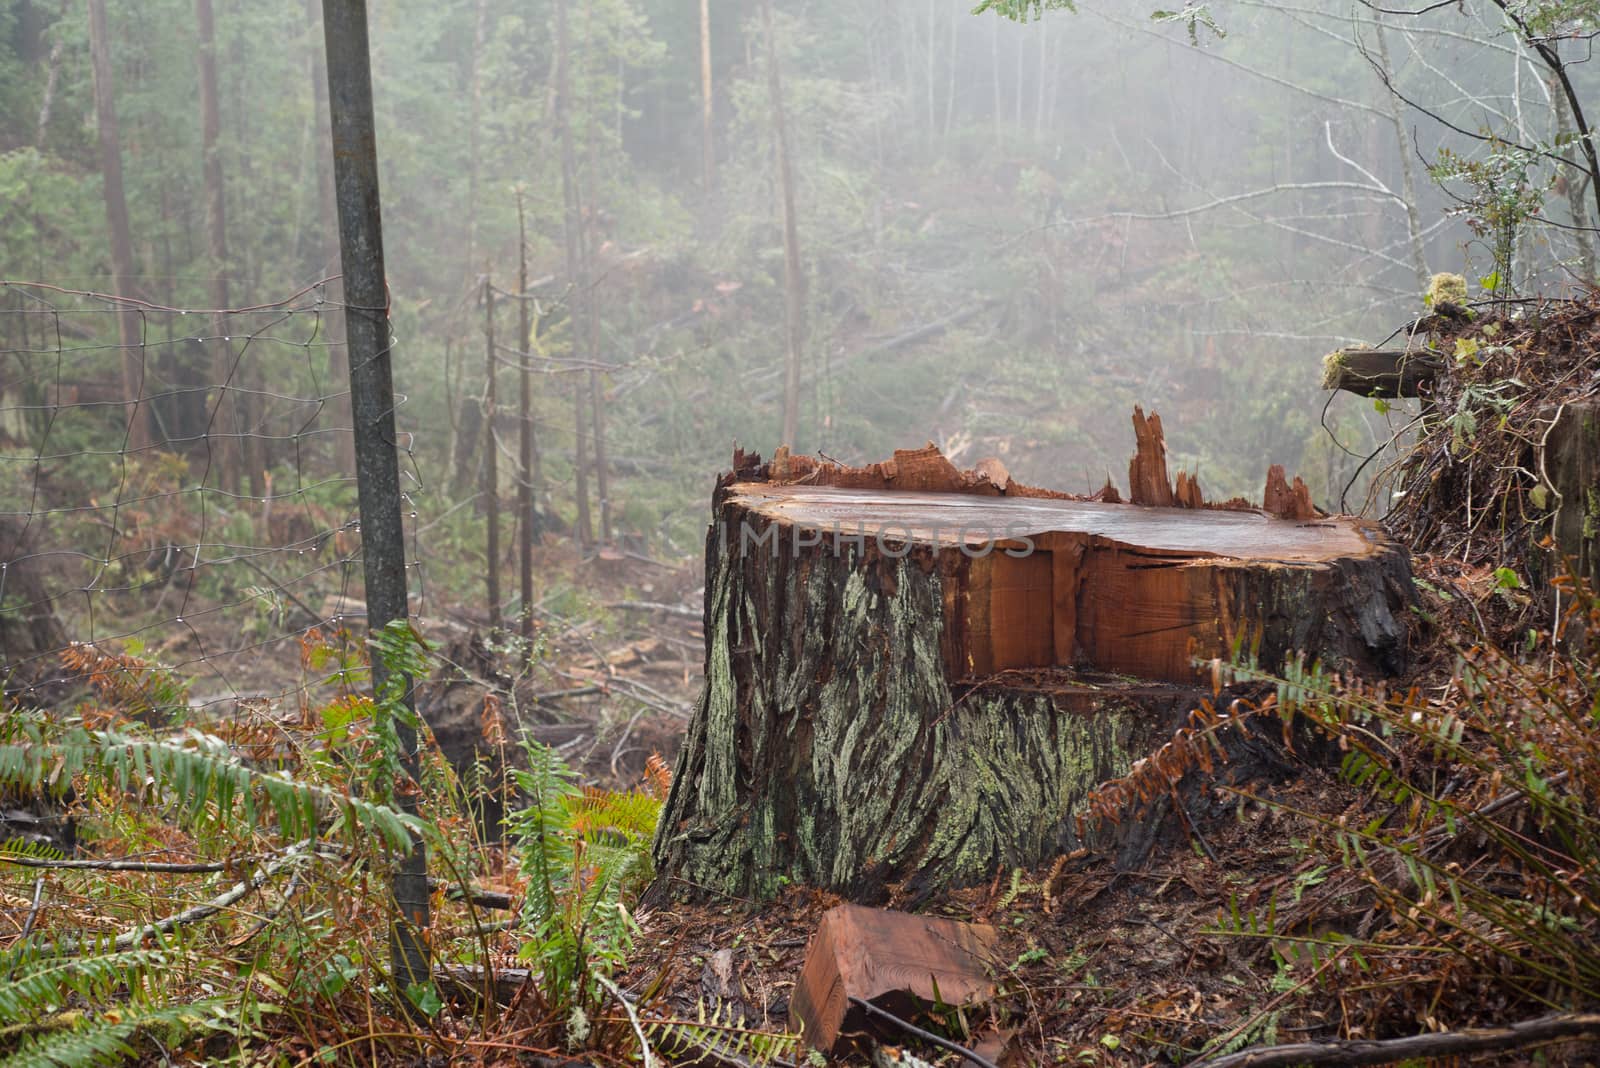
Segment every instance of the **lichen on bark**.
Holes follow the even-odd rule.
[[[764,897],[795,881],[871,900],[896,883],[925,888],[991,878],[997,867],[1032,864],[1072,845],[1073,807],[1094,784],[1127,770],[1134,751],[1177,720],[1196,695],[1164,684],[1098,685],[1057,673],[1004,676],[973,686],[951,686],[941,649],[944,577],[930,549],[919,547],[897,560],[856,545],[797,548],[780,536],[771,552],[734,552],[723,528],[708,543],[706,684],[692,722],[655,846],[658,865],[683,891]]]

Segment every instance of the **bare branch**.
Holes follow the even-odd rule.
[[[1600,1036],[1600,1013],[1557,1013],[1499,1028],[1485,1028],[1411,1036],[1395,1039],[1297,1043],[1249,1050],[1200,1063],[1209,1068],[1283,1068],[1295,1065],[1327,1065],[1350,1066],[1388,1063],[1413,1059],[1444,1057],[1524,1048],[1561,1039]]]

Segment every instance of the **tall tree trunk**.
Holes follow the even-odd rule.
[[[115,94],[105,0],[89,0],[90,47],[94,95],[104,187],[104,199],[110,236],[114,291],[119,297],[133,298],[134,258],[122,173],[120,135],[115,106]],[[129,406],[126,446],[132,451],[148,447],[154,440],[150,409],[142,400],[144,371],[141,318],[131,307],[122,306],[117,316],[120,346],[123,393]]]
[[[1572,172],[1562,175],[1567,203],[1574,228],[1571,232],[1577,247],[1582,280],[1585,285],[1593,285],[1596,278],[1596,259],[1593,235],[1589,230],[1589,219],[1582,181],[1576,178],[1576,170],[1568,169]],[[1566,100],[1554,76],[1549,79],[1553,116],[1557,141],[1561,145],[1558,154],[1569,161],[1573,159],[1569,144],[1572,133],[1570,118]]]
[[[487,0],[477,0],[473,47],[470,63],[470,99],[471,103],[468,135],[469,145],[466,261],[469,271],[476,260],[476,250],[478,207],[478,193],[481,165],[480,133],[482,109],[482,58],[487,38]]]
[[[805,279],[802,266],[797,227],[791,158],[772,14],[772,0],[763,0],[762,10],[768,57],[768,80],[783,217],[784,254],[786,367],[781,442],[793,447],[797,444],[802,355],[805,333]]]
[[[494,431],[498,409],[496,388],[497,376],[497,357],[495,334],[494,292],[491,275],[485,272],[483,287],[486,376],[486,388],[483,421],[485,432],[484,494],[487,522],[486,553],[486,577],[490,630],[499,630],[502,624],[500,583],[498,442]]]
[[[937,129],[935,71],[936,51],[936,21],[938,0],[927,0],[927,9],[925,43],[925,59],[924,82],[927,117],[927,128],[930,137]]]
[[[1002,100],[1000,51],[1000,25],[1002,20],[998,18],[989,18],[991,33],[990,47],[991,55],[993,101],[991,121],[997,148],[1001,143],[1001,130],[1003,105]]]
[[[602,379],[599,369],[591,368],[588,373],[588,385],[592,414],[593,453],[596,471],[596,491],[599,508],[599,531],[602,545],[612,541],[612,528],[606,451],[604,402]],[[589,350],[592,356],[600,351],[598,340],[598,316],[591,314],[589,318],[590,334]]]
[[[708,196],[714,187],[715,173],[714,112],[713,79],[711,51],[711,30],[709,0],[699,0],[700,34],[700,63],[702,106],[702,153],[703,185]]]
[[[569,332],[572,356],[577,357],[583,353],[588,337],[584,315],[589,304],[588,282],[583,269],[581,213],[578,197],[576,166],[570,118],[570,68],[571,54],[567,14],[567,0],[556,0],[557,80],[555,111],[560,140],[563,202],[563,234],[569,294]],[[577,522],[575,536],[580,554],[585,553],[593,540],[593,527],[590,515],[587,473],[586,409],[585,383],[581,377],[575,380],[573,390],[575,432],[574,467]]]
[[[1398,149],[1402,181],[1402,194],[1407,221],[1410,255],[1419,286],[1419,294],[1426,291],[1430,281],[1417,205],[1413,147],[1407,138],[1401,117],[1399,96],[1392,88],[1385,94],[1386,108],[1395,136]],[[1385,25],[1382,14],[1374,11],[1375,29],[1379,57],[1386,85],[1394,76],[1385,31]]]
[[[953,7],[950,11],[948,42],[948,68],[946,72],[946,93],[943,128],[943,138],[948,141],[952,129],[958,77],[958,57],[959,41],[958,26],[964,14]]]
[[[600,273],[594,268],[599,244],[597,229],[599,222],[598,195],[598,172],[596,160],[595,116],[599,113],[595,103],[586,93],[586,111],[590,118],[585,134],[586,180],[589,192],[587,213],[581,211],[583,199],[580,195],[580,216],[583,222],[580,250],[583,276],[591,282],[585,305],[588,334],[587,354],[592,364],[587,376],[592,418],[591,427],[595,468],[596,495],[599,508],[599,533],[602,544],[609,544],[612,538],[608,472],[605,447],[605,418],[601,374],[593,364],[601,362],[600,311],[596,289]],[[594,0],[584,0],[584,56],[586,67],[593,61],[597,51],[594,44]],[[591,76],[588,85],[596,84]]]
[[[161,198],[161,219],[160,260],[164,286],[163,301],[169,310],[163,313],[166,345],[159,362],[165,387],[172,390],[164,406],[165,436],[183,443],[187,449],[204,436],[207,424],[205,355],[203,347],[191,341],[180,341],[177,337],[177,314],[171,310],[179,304],[174,267],[171,233],[176,224],[171,190],[163,186]]]
[[[1048,18],[1041,17],[1038,27],[1039,48],[1038,59],[1038,79],[1035,89],[1034,138],[1036,142],[1042,137],[1048,64],[1049,30],[1050,22]]]
[[[225,190],[219,148],[220,122],[215,55],[215,34],[211,0],[194,0],[199,42],[198,59],[202,140],[202,167],[210,283],[209,294],[213,309],[212,372],[219,394],[213,428],[222,441],[216,453],[221,472],[219,483],[231,492],[239,491],[242,454],[240,435],[247,431],[240,416],[248,409],[241,399],[242,375],[236,374],[231,343],[225,340],[229,333],[225,311],[230,306],[229,263],[226,230]],[[252,468],[250,475],[252,483],[259,477]]]
[[[348,391],[349,372],[342,317],[343,279],[338,277],[340,258],[330,139],[317,137],[315,160],[322,261],[316,270],[319,278],[334,278],[327,287],[320,335],[327,339],[327,369],[333,395],[328,399],[339,431],[334,436],[334,459],[337,472],[350,477],[355,471],[355,448],[350,399]],[[328,129],[328,108],[326,63],[320,27],[322,0],[306,0],[308,22],[313,36],[308,42],[315,120],[319,130]]]
[[[519,234],[519,261],[518,284],[519,302],[517,351],[519,364],[519,457],[518,508],[520,598],[520,631],[524,639],[531,641],[533,626],[533,546],[538,527],[535,512],[534,488],[536,479],[534,472],[537,452],[532,406],[531,371],[529,366],[530,332],[526,234],[523,190],[519,187],[516,194]]]
[[[42,94],[36,127],[35,144],[37,148],[43,149],[58,84],[62,57],[65,42],[64,36],[58,34],[48,55],[46,81]]]

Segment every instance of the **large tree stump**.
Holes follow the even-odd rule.
[[[991,878],[998,865],[1030,865],[1074,844],[1072,812],[1087,791],[1155,748],[1202,695],[1195,661],[1254,646],[1267,664],[1297,650],[1345,671],[1390,673],[1401,666],[1411,585],[1407,556],[1371,525],[1354,519],[1283,520],[1256,511],[1149,507],[1069,497],[1015,485],[997,464],[959,473],[930,447],[869,468],[839,468],[781,454],[763,468],[736,457],[736,472],[719,483],[707,545],[705,686],[689,728],[655,847],[658,867],[678,891],[763,896],[794,880],[871,901],[893,882],[915,890]]]

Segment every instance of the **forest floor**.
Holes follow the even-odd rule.
[[[1463,450],[1460,423],[1434,426],[1411,452],[1413,463],[1441,469],[1402,517],[1419,593],[1408,674],[1384,684],[1328,679],[1306,669],[1280,679],[1247,676],[1213,696],[1228,722],[1200,723],[1105,789],[1121,799],[1107,839],[1033,870],[1000,869],[983,885],[872,902],[994,926],[998,933],[997,997],[981,1006],[919,1018],[997,1065],[1181,1064],[1283,1042],[1390,1038],[1518,1022],[1599,1005],[1600,737],[1595,734],[1600,598],[1564,586],[1568,641],[1554,642],[1550,606],[1534,592],[1548,552],[1533,537],[1539,523],[1519,421],[1486,424]],[[702,582],[699,560],[656,561],[613,551],[579,562],[568,545],[548,544],[535,557],[542,586],[530,645],[493,638],[480,600],[431,598],[417,614],[439,664],[418,702],[443,751],[460,768],[483,756],[499,719],[552,748],[588,788],[629,791],[671,763],[703,681]],[[180,993],[196,996],[203,976],[261,974],[293,953],[314,958],[338,980],[319,1014],[284,1006],[256,1035],[286,1063],[416,1063],[419,1045],[431,1046],[426,1064],[633,1064],[626,1016],[594,1020],[619,1041],[564,1060],[565,1016],[478,1018],[470,1005],[450,1004],[423,1030],[373,1015],[378,1000],[341,977],[360,973],[341,952],[381,953],[387,897],[349,864],[325,866],[283,889],[261,922],[242,912],[184,947],[199,967]],[[767,903],[726,897],[638,907],[633,943],[615,965],[614,982],[658,1020],[709,1021],[730,1032],[792,1032],[790,1002],[811,935],[836,896],[795,886]],[[231,747],[262,694],[300,695],[299,727],[285,697],[275,726],[303,749],[269,756],[350,792],[363,787],[362,737],[323,717],[331,708],[304,656],[238,647],[240,638],[195,603],[187,627],[147,651],[183,674],[193,701],[217,709]],[[29,931],[134,930],[184,895],[213,892],[155,877],[61,873],[48,888],[25,868],[5,874],[2,953]],[[215,838],[167,826],[172,814],[106,790],[77,798],[106,853],[200,857],[241,850],[280,857],[259,824]],[[1538,361],[1532,344],[1505,344],[1520,322],[1500,321],[1494,353],[1457,371],[1515,376],[1532,398],[1541,372],[1561,390],[1590,379],[1588,333],[1600,333],[1600,307],[1542,320],[1578,362]],[[489,927],[439,889],[434,917],[442,954],[514,970],[530,940],[526,920]],[[1476,477],[1526,520],[1487,538],[1480,516],[1456,516],[1455,482]],[[518,903],[531,885],[500,846],[477,842],[473,885]],[[1596,1064],[1594,1030],[1589,1037],[1478,1057],[1473,1063]],[[955,1068],[966,1059],[917,1044],[921,1061]],[[238,949],[254,942],[258,955],[247,973]],[[702,1061],[744,1068],[749,1059],[730,1055]]]
[[[1183,782],[1181,815],[1168,804],[1130,815],[1148,846],[1133,865],[1107,852],[1083,852],[1034,870],[998,870],[990,884],[879,903],[994,926],[999,933],[1002,996],[965,1018],[968,1046],[999,1065],[1180,1063],[1253,1045],[1297,1041],[1338,1029],[1347,1037],[1388,1037],[1417,1031],[1413,1010],[1430,997],[1428,968],[1350,984],[1332,937],[1327,955],[1297,953],[1296,944],[1306,933],[1369,930],[1384,909],[1364,887],[1348,883],[1311,842],[1331,825],[1392,817],[1395,805],[1351,784],[1329,746],[1286,744],[1274,722],[1234,756],[1239,766],[1226,782],[1193,775]],[[712,1018],[758,1031],[793,1029],[789,1000],[820,916],[843,899],[797,886],[769,903],[729,898],[640,910],[640,934],[617,980],[627,991],[655,990],[654,1012],[686,1020]],[[609,634],[569,633],[561,636],[550,674],[572,682],[593,679],[618,688],[643,680],[689,702],[699,686],[699,673],[674,659],[668,672],[639,652],[698,642],[699,625],[683,616],[646,613]],[[1497,591],[1491,572],[1423,556],[1417,562],[1431,619],[1399,691],[1448,687],[1455,667],[1450,645],[1461,641]],[[566,748],[589,782],[617,789],[637,783],[639,758],[650,750],[671,761],[685,721],[678,715],[646,707],[624,732],[578,715],[532,725],[533,734]],[[1495,1006],[1452,1004],[1434,1005],[1439,1018],[1491,1021]],[[1542,1063],[1590,1063],[1585,1048],[1572,1043],[1545,1048]],[[691,597],[697,576],[688,570],[657,578],[659,588]],[[1280,909],[1271,932],[1252,932],[1250,916]],[[919,1055],[953,1067],[963,1059],[923,1047]],[[1449,980],[1438,979],[1430,990],[1434,1000],[1453,997]],[[518,938],[507,932],[493,948],[510,956]],[[1492,1063],[1525,1063],[1511,1054]]]

